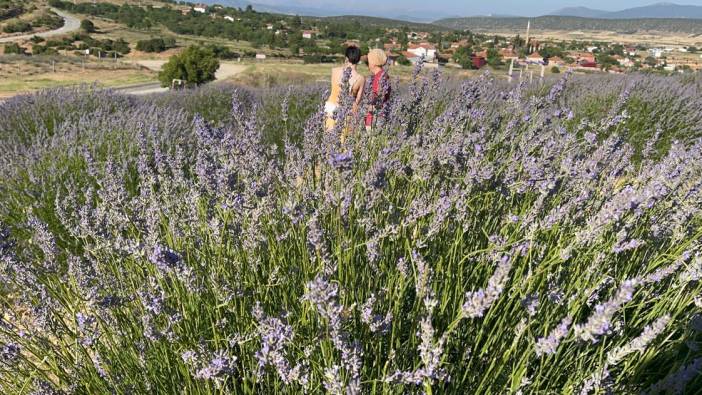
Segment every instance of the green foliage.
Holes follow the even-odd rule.
[[[4,54],[24,54],[25,52],[24,48],[20,46],[16,43],[9,43],[4,45]]]
[[[487,50],[487,59],[486,59],[488,64],[493,67],[501,66],[503,64],[501,58],[500,54],[496,48],[492,47]]]
[[[398,64],[407,66],[411,64],[411,63],[404,55],[400,55],[396,60]]]
[[[609,55],[601,53],[596,55],[597,63],[599,64],[601,68],[605,69],[609,69],[610,67],[619,65],[618,61],[616,59]]]
[[[180,54],[172,56],[159,74],[159,78],[162,86],[169,87],[174,79],[184,80],[189,84],[200,85],[214,80],[216,72],[220,65],[214,53],[210,49],[196,46],[190,46]]]
[[[32,26],[29,22],[23,21],[14,21],[9,23],[3,27],[3,32],[8,33],[15,33],[26,32],[32,30]]]
[[[31,41],[36,44],[36,43],[40,43],[45,41],[46,40],[42,37],[36,35],[32,37],[31,37],[30,41]]]
[[[233,52],[228,47],[216,44],[210,44],[205,47],[213,52],[215,56],[219,59],[227,60],[239,58],[241,56],[239,53]]]
[[[147,52],[162,52],[168,49],[176,47],[176,43],[174,38],[168,37],[170,38],[154,38],[146,40],[141,40],[137,42],[136,49],[140,51]]]
[[[467,47],[459,47],[455,52],[453,57],[455,61],[465,69],[471,69],[473,66],[472,60],[473,52],[471,48]]]
[[[551,68],[551,72],[555,74],[559,74],[560,72],[560,68],[558,66],[554,66]]]
[[[92,21],[88,19],[83,19],[80,24],[80,28],[85,32],[88,33],[92,33],[96,31],[95,25]]]
[[[34,45],[32,48],[32,54],[35,55],[56,55],[59,53],[58,52],[55,48],[49,47],[46,45]]]
[[[32,21],[32,26],[35,27],[44,26],[50,29],[57,29],[63,26],[64,22],[63,18],[59,17],[59,16],[52,13],[46,13],[41,15]]]

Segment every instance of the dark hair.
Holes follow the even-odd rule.
[[[350,46],[346,48],[345,53],[346,58],[348,59],[351,64],[357,64],[360,62],[361,56],[361,51],[358,47],[354,46]]]

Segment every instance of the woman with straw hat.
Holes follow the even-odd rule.
[[[384,67],[387,62],[387,55],[382,49],[372,49],[368,55],[368,62],[369,68],[372,74],[372,78],[370,85],[369,95],[370,95],[368,112],[365,118],[365,125],[367,130],[371,130],[378,117],[384,117],[387,107],[387,103],[390,97],[390,88],[389,77]]]

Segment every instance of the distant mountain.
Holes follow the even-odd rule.
[[[679,18],[702,19],[702,6],[686,5],[680,5],[673,3],[664,2],[642,7],[632,8],[607,14],[608,18],[620,19],[631,18]]]
[[[665,18],[702,19],[702,6],[687,5],[683,5],[667,2],[662,2],[646,6],[631,8],[614,12],[592,9],[585,7],[573,7],[563,8],[548,15],[581,17],[588,18],[621,19]]]
[[[608,11],[593,9],[585,7],[566,7],[551,13],[548,15],[561,16],[570,16],[588,18],[599,18],[609,13]]]
[[[237,8],[244,8],[250,4],[256,11],[295,15],[319,17],[353,15],[363,15],[382,18],[391,18],[398,20],[419,23],[427,23],[440,19],[451,17],[452,15],[447,13],[422,10],[408,9],[399,9],[396,11],[398,15],[392,16],[393,12],[386,12],[362,9],[357,7],[332,6],[316,7],[306,6],[294,1],[279,2],[282,4],[273,4],[265,0],[256,1],[238,0],[196,0],[211,5],[217,4]]]
[[[535,30],[562,31],[566,32],[589,31],[609,31],[624,35],[639,32],[663,32],[684,33],[694,35],[702,35],[702,19],[682,18],[646,18],[636,19],[632,18],[622,19],[588,18],[567,16],[543,16],[532,18],[520,17],[508,18],[480,17],[450,18],[435,21],[434,24],[450,29],[469,29],[476,32],[495,32],[515,34],[522,33],[526,30],[527,22],[531,21],[531,28]]]

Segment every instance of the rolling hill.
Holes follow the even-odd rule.
[[[529,19],[533,29],[542,30],[581,31],[607,31],[618,32],[622,34],[631,34],[639,32],[665,32],[695,34],[702,34],[702,19],[662,18],[626,19],[588,18],[565,16],[543,16],[534,18],[519,17],[509,18],[477,17],[451,18],[436,21],[433,23],[450,29],[468,29],[479,32],[486,31],[503,31],[507,30],[517,32],[525,30]]]
[[[558,10],[550,14],[557,16],[568,16],[590,18],[623,19],[660,18],[702,19],[702,6],[688,5],[682,5],[666,2],[652,4],[647,6],[637,7],[612,12],[582,7],[569,7]]]

